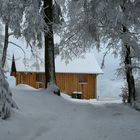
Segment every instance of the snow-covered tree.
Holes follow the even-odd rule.
[[[56,85],[55,67],[54,54],[54,27],[56,27],[56,25],[61,24],[62,20],[63,22],[63,18],[62,16],[60,7],[56,1],[50,0],[43,0],[44,17],[45,23],[47,24],[48,28],[48,32],[44,33],[45,49],[45,77],[46,81],[45,83],[45,87],[49,88],[49,90],[50,90],[59,95],[60,95],[60,91],[58,87]]]
[[[8,0],[0,0],[0,19],[4,25],[5,26],[4,37],[3,56],[2,54],[2,66],[3,68],[6,60],[6,59],[8,44],[10,34],[11,35],[13,35],[17,37],[21,36],[21,25],[23,17],[23,14],[25,6],[24,2],[26,1],[22,0],[12,0],[14,1]],[[11,32],[9,34],[9,30],[10,28]]]
[[[7,119],[9,116],[10,118],[10,116],[12,109],[13,108],[19,109],[18,108],[16,104],[12,98],[12,93],[9,87],[9,85],[5,78],[6,78],[2,69],[0,67],[0,117],[3,119]]]
[[[9,116],[10,118],[10,116],[12,109],[12,108],[16,108],[16,109],[18,108],[16,104],[12,98],[12,93],[9,87],[9,85],[7,81],[2,68],[1,67],[2,61],[0,58],[0,117],[3,119],[7,119]],[[1,24],[0,26],[0,56],[2,56],[3,45],[2,42],[3,42],[2,31]]]
[[[31,47],[33,46],[37,46],[42,47],[42,35],[45,35],[45,40],[44,38],[45,44],[45,51],[49,53],[45,53],[45,59],[46,63],[45,64],[46,78],[46,88],[48,83],[52,83],[56,84],[55,75],[54,55],[53,30],[54,26],[56,29],[56,25],[60,24],[62,20],[61,10],[59,6],[56,1],[50,0],[51,1],[43,0],[12,0],[14,1],[8,0],[0,0],[0,10],[1,9],[0,14],[1,12],[0,17],[2,21],[5,25],[5,40],[3,52],[2,62],[3,62],[2,66],[4,67],[4,64],[6,59],[6,55],[8,46],[9,35],[13,35],[18,38],[19,37],[24,37],[27,42],[27,45]],[[9,33],[9,30],[13,32]],[[48,36],[48,40],[47,42],[47,38]]]
[[[26,39],[27,45],[34,44],[31,46],[35,46],[42,47],[42,40],[41,35],[45,28],[47,32],[47,28],[45,27],[45,23],[43,17],[43,16],[41,13],[41,0],[33,0],[35,1],[29,0],[12,0],[14,1],[8,0],[0,0],[0,19],[5,27],[4,40],[3,52],[2,59],[2,66],[3,68],[5,63],[7,51],[9,40],[9,38],[11,35],[17,38],[22,37]],[[13,45],[14,45],[16,46],[17,45],[13,43]]]
[[[44,20],[43,11],[43,7],[42,0],[27,0],[25,4],[27,6],[25,6],[23,22],[22,31],[23,29],[22,33],[23,33],[22,35],[25,39],[28,44],[29,42],[28,46],[29,45],[31,44],[33,47],[35,47],[33,46],[42,47],[42,38],[43,32],[48,32],[48,28]]]
[[[135,86],[133,72],[134,65],[133,61],[137,60],[138,61],[140,57],[140,49],[139,45],[140,41],[140,13],[139,8],[140,10],[140,1],[134,0],[78,0],[70,0],[68,3],[67,24],[65,25],[65,29],[62,33],[63,39],[60,44],[61,52],[64,58],[73,57],[77,56],[91,48],[91,44],[93,46],[99,47],[100,42],[109,44],[107,46],[108,50],[112,49],[115,55],[120,55],[124,69],[126,80],[128,85],[128,89],[129,93],[128,102],[131,103],[135,100]]]
[[[4,40],[4,42],[0,35],[0,43],[3,41],[1,52],[2,53],[0,67],[0,114],[2,119],[5,119],[9,117],[11,113],[11,108],[17,108],[17,106],[15,102],[13,101],[12,96],[11,89],[10,91],[9,85],[5,78],[4,71],[3,73],[3,68],[5,64],[7,54],[7,50],[9,41],[9,37],[10,35],[14,35],[17,38],[23,36],[26,38],[28,38],[28,41],[30,41],[30,39],[26,33],[25,35],[26,27],[24,22],[24,27],[23,25],[24,13],[27,13],[27,11],[25,11],[27,6],[31,4],[32,1],[30,0],[12,0],[14,1],[8,0],[0,0],[0,20],[5,27]],[[37,32],[33,30],[32,32],[33,32]],[[33,37],[37,34],[35,33],[34,36],[31,37]],[[27,17],[27,14],[26,15]],[[38,26],[39,28],[39,25]]]
[[[1,64],[2,62],[0,58],[0,117],[3,119],[5,119],[9,117],[11,113],[12,109],[13,108],[17,108],[17,106],[15,102],[13,101],[12,97],[12,93],[9,87],[9,85],[7,81],[4,79],[6,78],[4,74],[2,69],[1,68]],[[0,56],[2,56],[3,44],[2,45],[3,40],[2,31],[2,26],[0,23]]]
[[[56,85],[55,68],[54,57],[54,36],[53,31],[55,27],[55,30],[57,26],[62,23],[63,18],[61,12],[60,6],[58,5],[57,1],[51,0],[34,0],[36,1],[31,1],[29,5],[25,8],[25,21],[23,25],[23,34],[30,46],[36,45],[36,44],[41,47],[43,43],[45,47],[45,79],[46,79],[45,83],[45,87],[48,88],[48,86],[52,85],[52,84],[56,86],[52,86],[54,87],[58,87]],[[56,88],[54,92],[58,92],[59,95],[59,90],[60,89]],[[42,36],[44,36],[44,39],[42,39]],[[33,45],[29,44],[32,43]],[[44,41],[44,43],[41,42]]]

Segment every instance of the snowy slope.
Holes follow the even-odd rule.
[[[123,105],[122,103],[115,100],[109,101],[94,101],[90,102],[86,101],[85,103],[74,100],[70,100],[69,97],[59,97],[53,94],[46,93],[46,90],[37,90],[30,87],[26,85],[20,85],[16,87],[12,86],[13,96],[17,103],[20,109],[14,111],[11,118],[6,121],[0,120],[0,140],[139,140],[140,136],[140,126],[139,119],[140,113],[128,107]],[[10,83],[15,79],[9,78]]]

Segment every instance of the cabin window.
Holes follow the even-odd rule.
[[[87,83],[87,75],[83,74],[80,74],[79,77],[79,83]]]
[[[37,73],[36,76],[36,81],[39,82],[45,82],[45,76],[42,74]]]

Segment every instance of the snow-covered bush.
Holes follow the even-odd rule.
[[[136,86],[135,91],[136,89],[135,93],[136,95],[135,96],[136,98],[133,104],[132,105],[136,110],[140,110],[140,81],[137,81],[136,79]],[[120,95],[121,98],[122,96],[122,99],[123,103],[127,103],[128,101],[128,88],[126,84],[121,88],[122,92]]]
[[[16,104],[12,98],[12,93],[9,87],[9,85],[5,78],[6,78],[2,69],[0,67],[0,115],[2,119],[6,119],[6,118],[10,117],[11,112],[11,108],[16,108],[16,109],[18,108]]]
[[[122,97],[123,104],[124,102],[125,104],[128,100],[128,86],[127,88],[126,84],[121,88],[122,92],[120,95],[120,97]]]

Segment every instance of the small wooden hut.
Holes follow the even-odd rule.
[[[97,75],[103,73],[98,64],[93,54],[88,54],[84,57],[86,58],[79,58],[69,62],[68,64],[61,60],[60,56],[57,56],[55,60],[56,70],[56,78],[57,84],[59,87],[61,91],[71,96],[76,93],[79,94],[81,94],[81,98],[85,99],[89,99],[96,98],[97,92]],[[30,68],[27,70],[25,70],[23,66],[20,65],[23,63],[16,63],[17,68],[16,75],[16,84],[27,84],[33,87],[38,88],[44,88],[45,74],[43,69],[45,69],[43,67],[39,68],[41,69],[36,71],[36,70],[32,68]]]

